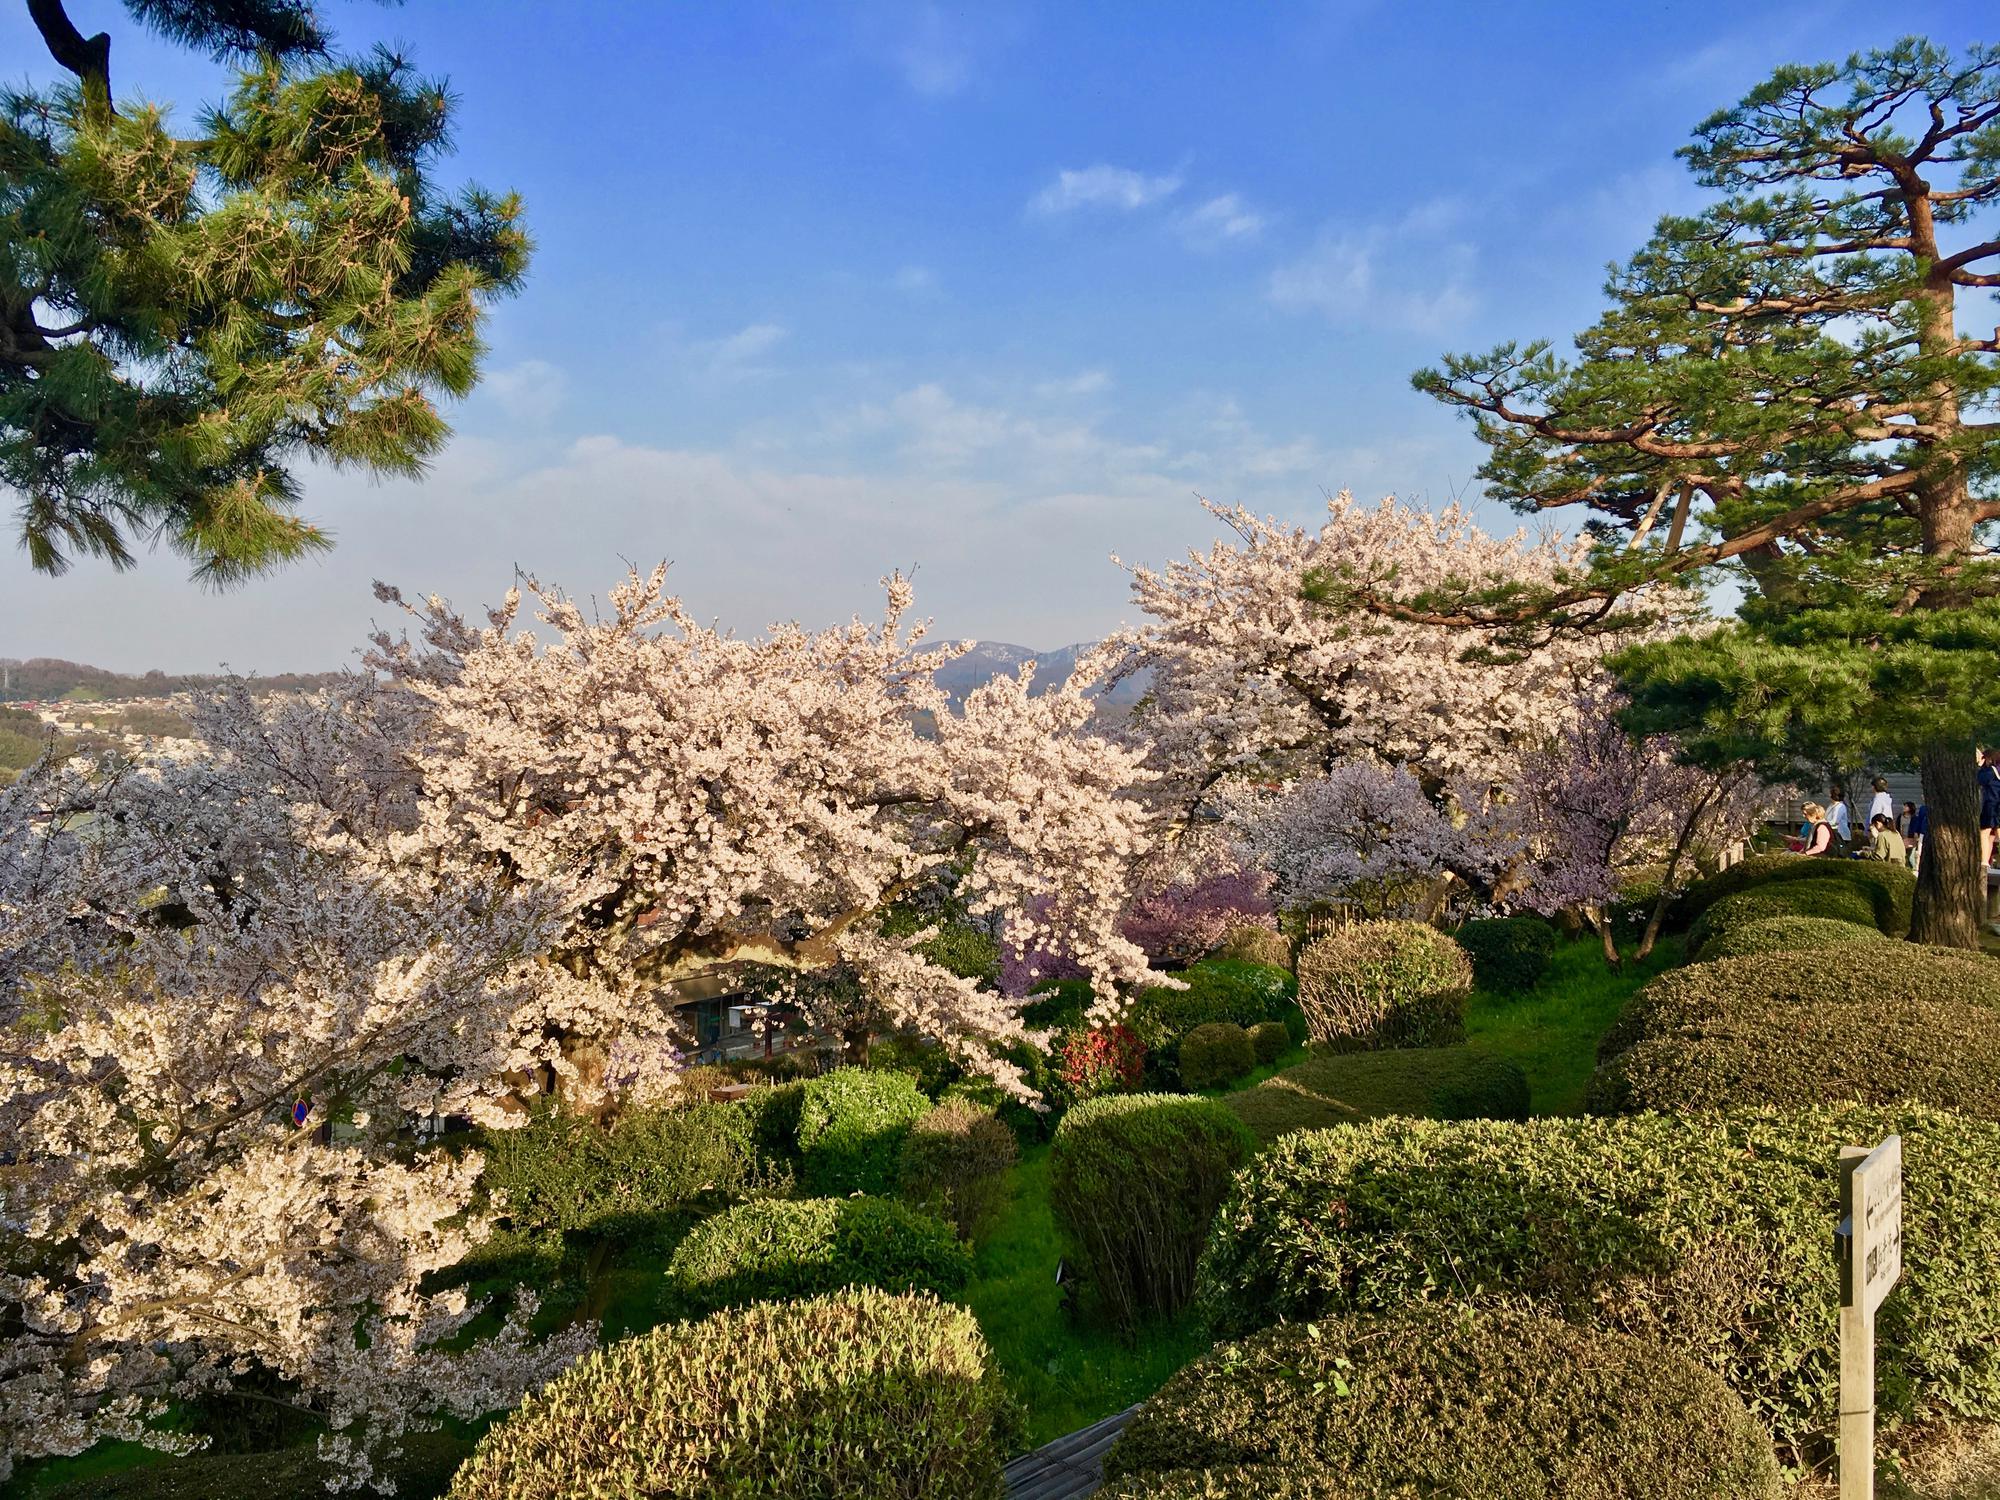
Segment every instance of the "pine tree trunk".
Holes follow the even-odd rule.
[[[1978,824],[1979,798],[1973,746],[1964,742],[1946,740],[1927,743],[1920,754],[1919,766],[1928,813],[1928,827],[1922,847],[1911,935],[1912,941],[1932,945],[1978,949],[1985,897],[1985,872],[1981,863]]]

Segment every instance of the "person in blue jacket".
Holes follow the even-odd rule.
[[[1982,755],[1978,776],[1980,799],[1980,818],[1982,865],[1992,867],[1996,834],[2000,832],[2000,749],[1987,749]]]

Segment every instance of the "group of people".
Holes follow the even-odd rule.
[[[1905,801],[1898,810],[1885,779],[1878,777],[1872,783],[1873,793],[1862,837],[1856,838],[1844,787],[1832,786],[1828,803],[1807,802],[1803,809],[1805,821],[1792,847],[1798,852],[1810,855],[1864,858],[1904,864],[1913,870],[1917,865],[1928,826],[1928,807]],[[1981,767],[1982,818],[1989,864],[1995,830],[2000,830],[2000,750],[1987,752]],[[1990,778],[1994,820],[1989,824],[1985,813]]]

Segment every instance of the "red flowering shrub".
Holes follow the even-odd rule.
[[[1136,1091],[1143,1079],[1146,1048],[1139,1038],[1124,1024],[1114,1024],[1107,1028],[1069,1031],[1061,1040],[1058,1055],[1058,1075],[1067,1098],[1077,1102],[1107,1093]]]

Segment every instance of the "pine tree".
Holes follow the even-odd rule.
[[[53,88],[0,91],[0,480],[20,496],[19,535],[35,567],[59,574],[80,554],[132,566],[138,546],[161,543],[188,559],[201,580],[222,586],[329,545],[327,533],[296,514],[300,459],[414,475],[449,436],[437,400],[465,395],[477,379],[483,304],[520,286],[529,250],[516,197],[440,190],[430,172],[449,144],[450,95],[390,50],[341,60],[313,0],[125,0],[134,18],[171,39],[235,64],[234,92],[181,137],[158,107],[112,96],[109,35],[81,36],[58,0],[27,0],[51,57],[74,78]]]
[[[1703,122],[1681,154],[1718,200],[1697,216],[1664,218],[1643,250],[1610,273],[1608,310],[1563,360],[1542,343],[1453,358],[1414,377],[1418,388],[1470,413],[1489,451],[1481,473],[1491,492],[1528,511],[1581,509],[1600,544],[1588,572],[1531,595],[1466,585],[1392,607],[1437,622],[1509,620],[1534,629],[1589,628],[1619,597],[1650,581],[1732,575],[1747,591],[1739,621],[1711,637],[1633,652],[1621,660],[1638,725],[1777,759],[1847,763],[1906,757],[1921,769],[1932,813],[1914,937],[1932,943],[1975,946],[1980,912],[1973,741],[2000,726],[2000,566],[1990,556],[2000,505],[2000,424],[1994,417],[2000,339],[1961,332],[1962,302],[2000,284],[2000,239],[1978,223],[2000,196],[2000,49],[1976,46],[1957,58],[1921,39],[1908,39],[1837,65],[1783,68],[1736,105]]]

